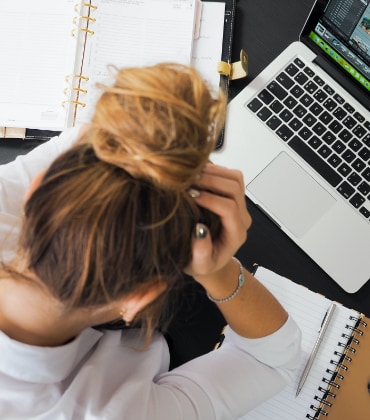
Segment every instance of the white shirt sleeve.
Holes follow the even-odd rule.
[[[239,336],[229,328],[226,332],[224,342],[219,349],[204,356],[191,361],[167,373],[160,375],[157,379],[157,384],[170,390],[175,394],[178,401],[178,406],[191,406],[191,401],[202,401],[202,406],[194,407],[193,418],[203,418],[195,414],[208,410],[209,415],[204,418],[221,419],[237,419],[265,400],[271,397],[281,390],[291,380],[295,370],[299,365],[301,354],[300,344],[301,333],[295,322],[289,317],[286,323],[277,331],[269,336],[257,339],[248,339]],[[208,409],[206,405],[206,399],[198,398],[201,393],[207,395],[209,403]],[[182,389],[183,393],[177,392]]]

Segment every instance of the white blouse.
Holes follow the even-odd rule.
[[[248,339],[239,336],[228,327],[225,333],[226,338],[220,348],[169,371],[169,350],[163,335],[156,333],[148,349],[142,350],[143,343],[139,330],[103,331],[87,329],[71,342],[59,347],[40,347],[24,344],[13,340],[0,331],[0,419],[74,419],[93,419],[178,420],[237,419],[258,404],[281,390],[291,378],[300,360],[300,331],[290,316],[286,323],[275,333],[259,339]],[[0,167],[0,250],[5,261],[12,256],[18,232],[23,198],[29,183],[36,174],[46,168],[50,161],[76,140],[77,130],[71,129],[12,162]]]

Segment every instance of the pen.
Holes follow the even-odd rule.
[[[326,312],[322,322],[318,337],[311,352],[310,356],[307,362],[300,379],[296,393],[296,396],[298,396],[306,380],[321,343],[323,339],[328,326],[334,312],[336,306],[333,302]]]

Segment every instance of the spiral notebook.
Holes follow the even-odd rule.
[[[199,0],[143,0],[139,1],[115,0],[90,0],[79,2],[72,0],[18,0],[14,2],[0,2],[0,38],[7,39],[7,43],[0,43],[1,64],[0,69],[0,137],[22,137],[22,131],[33,129],[32,136],[37,138],[37,130],[61,131],[80,122],[88,121],[95,102],[99,95],[96,83],[110,83],[112,74],[109,65],[120,67],[150,65],[160,62],[169,61],[190,65],[194,64],[211,85],[218,89],[220,77],[217,71],[217,62],[224,59],[223,44],[231,43],[231,36],[223,31],[231,32],[232,26],[226,23],[226,9],[234,6],[235,0],[203,3]],[[229,14],[227,21],[234,16]]]
[[[300,393],[296,398],[297,387],[302,373],[318,335],[321,324],[327,310],[331,304],[331,300],[269,270],[260,266],[254,274],[277,298],[296,321],[302,331],[302,341],[303,357],[294,381],[278,394],[242,417],[242,420],[274,420],[331,419],[336,420],[352,418],[358,420],[369,419],[370,413],[370,394],[368,388],[370,381],[370,334],[369,319],[362,314],[337,303],[337,305],[306,381]]]

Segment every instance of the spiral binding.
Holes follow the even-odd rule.
[[[94,24],[97,20],[91,14],[91,12],[97,9],[97,6],[91,3],[91,2],[85,2],[79,3],[74,6],[74,10],[77,14],[73,19],[73,25],[75,25],[71,32],[72,36],[76,38],[78,32],[82,32],[84,35],[84,50],[86,43],[87,37],[94,35],[94,30],[92,30],[90,25]],[[62,102],[62,106],[73,104],[74,106],[73,116],[76,117],[77,107],[85,108],[86,104],[81,98],[81,95],[86,95],[88,91],[84,88],[83,83],[90,81],[87,76],[80,74],[70,74],[65,78],[68,85],[64,90],[64,94],[69,98]],[[82,56],[86,53],[83,51]]]
[[[339,361],[330,360],[330,364],[336,367],[334,370],[329,368],[325,371],[331,376],[328,378],[323,376],[322,381],[326,386],[319,386],[318,391],[323,395],[315,395],[313,399],[319,403],[317,404],[311,404],[310,409],[313,413],[307,413],[305,418],[312,420],[317,420],[322,416],[326,417],[330,413],[328,411],[333,404],[332,402],[328,401],[328,397],[335,399],[338,391],[345,376],[345,372],[349,369],[349,365],[352,361],[352,357],[356,352],[355,346],[359,345],[361,340],[356,336],[363,337],[364,331],[360,328],[366,328],[368,323],[360,319],[362,315],[358,318],[352,316],[349,318],[353,321],[356,321],[354,326],[346,324],[345,328],[351,331],[351,334],[342,333],[342,338],[345,339],[345,343],[341,342],[338,342],[338,346],[343,348],[343,351],[335,351],[334,355],[339,356]]]

